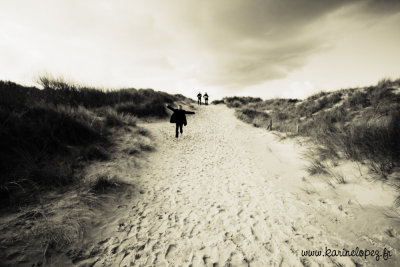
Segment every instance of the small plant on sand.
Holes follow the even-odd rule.
[[[102,175],[98,177],[97,177],[91,187],[92,188],[94,192],[104,193],[108,190],[112,188],[116,188],[120,186],[121,185],[121,181],[115,176],[111,177],[108,175]]]
[[[328,170],[327,172],[326,167],[321,161],[316,160],[312,160],[309,167],[307,167],[307,171],[310,175],[323,174],[328,174]]]

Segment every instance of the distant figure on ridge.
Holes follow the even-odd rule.
[[[267,131],[268,130],[272,131],[272,120],[271,118],[267,127]]]
[[[200,92],[199,92],[197,96],[198,100],[198,105],[201,105],[201,100],[202,96]]]
[[[207,93],[205,93],[203,97],[204,97],[205,101],[205,105],[208,105],[208,97],[209,97]]]
[[[186,114],[195,114],[195,112],[187,111],[183,110],[181,105],[178,106],[178,109],[176,109],[168,105],[166,107],[174,112],[171,117],[170,119],[170,123],[176,123],[176,138],[178,138],[179,134],[178,128],[179,128],[181,135],[183,132],[183,125],[185,126],[187,125]]]

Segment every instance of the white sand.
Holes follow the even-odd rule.
[[[92,229],[79,253],[86,256],[81,261],[77,255],[74,259],[75,264],[101,266],[335,266],[354,266],[361,264],[368,266],[395,266],[399,264],[400,230],[398,221],[385,217],[383,212],[392,212],[389,206],[373,206],[369,200],[361,203],[347,190],[340,190],[325,186],[318,187],[304,170],[307,163],[300,156],[303,148],[290,141],[280,142],[270,133],[238,121],[231,110],[222,105],[218,106],[201,106],[194,115],[188,115],[188,126],[184,128],[183,136],[177,140],[174,135],[175,125],[166,122],[147,125],[155,139],[157,149],[139,171],[132,167],[132,174],[127,178],[135,187],[133,193],[125,195],[119,208]],[[382,250],[385,246],[394,256],[387,261],[377,261],[372,257],[301,257],[301,251],[308,249],[355,249],[357,245],[361,249]],[[124,173],[130,172],[121,164]]]

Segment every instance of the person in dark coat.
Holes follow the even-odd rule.
[[[209,97],[207,93],[205,93],[203,97],[204,97],[205,101],[205,105],[208,105],[208,99]]]
[[[198,105],[201,105],[201,100],[202,96],[200,92],[199,92],[197,96],[198,100]]]
[[[178,130],[179,128],[181,135],[183,132],[183,125],[187,126],[186,114],[195,114],[195,112],[187,111],[183,110],[181,105],[178,106],[178,109],[176,109],[168,105],[166,107],[174,112],[171,117],[170,122],[172,123],[176,123],[176,138],[178,138],[179,134]]]

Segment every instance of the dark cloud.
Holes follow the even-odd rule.
[[[253,36],[263,37],[264,34],[278,33],[282,31],[286,33],[298,29],[320,17],[336,9],[349,1],[321,1],[299,0],[293,1],[289,0],[273,1],[268,1],[258,0],[252,1],[234,0],[225,3],[216,9],[216,11],[213,15],[213,23],[222,29],[232,31],[241,36]]]
[[[307,61],[308,57],[332,47],[329,29],[324,27],[325,19],[336,12],[348,11],[346,20],[360,14],[367,15],[372,13],[377,17],[393,14],[400,10],[399,5],[400,1],[358,0],[295,0],[266,1],[262,0],[225,0],[223,1],[198,1],[194,4],[181,7],[181,17],[180,26],[188,28],[196,43],[202,44],[202,48],[208,51],[207,56],[212,58],[203,61],[216,65],[208,68],[204,65],[197,76],[203,82],[207,82],[211,85],[231,84],[241,86],[254,84],[269,80],[283,78],[291,71],[302,67]],[[186,9],[190,8],[192,12]]]
[[[400,12],[400,1],[398,0],[371,0],[367,1],[361,1],[359,2],[359,6],[355,8],[360,8],[360,12],[369,15],[373,14],[378,15],[386,15],[395,14]]]
[[[231,54],[222,59],[217,59],[216,68],[209,68],[208,71],[202,72],[203,75],[198,76],[199,79],[207,80],[210,84],[242,87],[246,85],[259,83],[268,80],[283,78],[291,71],[301,67],[305,64],[305,59],[312,54],[325,50],[326,48],[321,42],[305,41],[292,44],[284,44],[280,46],[262,49],[258,49],[255,51],[249,51],[241,53]],[[205,65],[211,65],[214,63],[206,61],[202,69],[207,69]]]
[[[352,12],[357,13],[392,14],[400,11],[400,0],[295,0],[284,0],[276,1],[254,0],[250,1],[242,0],[230,0],[228,1],[218,1],[213,8],[207,8],[207,13],[203,15],[205,19],[207,27],[212,25],[216,28],[221,30],[230,32],[241,37],[256,37],[263,38],[263,36],[283,33],[285,34],[302,31],[304,27],[337,10],[351,6],[353,7]]]

